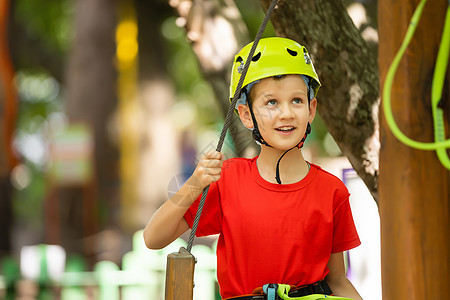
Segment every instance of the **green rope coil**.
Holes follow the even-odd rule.
[[[427,0],[422,0],[419,4],[414,13],[402,44],[391,65],[387,73],[383,90],[383,109],[388,126],[396,138],[401,142],[410,147],[421,150],[435,150],[442,165],[446,168],[450,170],[450,160],[445,149],[450,148],[450,139],[445,139],[444,112],[438,105],[441,100],[447,66],[448,65],[450,42],[450,6],[448,6],[446,16],[443,34],[434,72],[432,87],[432,108],[434,124],[435,142],[431,143],[418,142],[408,137],[400,130],[395,121],[391,107],[391,90],[395,74],[399,64],[411,40],[421,16],[425,4]]]

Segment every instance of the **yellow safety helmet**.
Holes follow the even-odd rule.
[[[314,98],[317,94],[318,90],[321,85],[317,74],[306,48],[291,39],[279,37],[262,38],[258,44],[243,83],[243,87],[257,80],[264,78],[278,75],[291,74],[307,75],[311,78],[310,85],[314,92]],[[236,90],[237,86],[247,58],[251,49],[253,42],[244,47],[235,57],[232,68],[230,88],[230,99],[232,99]]]

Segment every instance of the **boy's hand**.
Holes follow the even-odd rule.
[[[204,188],[213,182],[219,180],[224,156],[222,153],[212,150],[202,156],[197,166],[192,175],[176,194],[171,197],[170,199],[172,203],[179,207],[188,208],[196,199],[202,193]]]
[[[223,163],[224,155],[220,152],[212,150],[202,156],[191,178],[191,179],[195,181],[191,183],[199,188],[203,189],[210,184],[218,180],[219,180]]]

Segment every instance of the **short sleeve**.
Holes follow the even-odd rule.
[[[333,211],[333,240],[332,253],[336,253],[344,251],[349,250],[358,246],[361,244],[359,237],[357,233],[352,214],[350,206],[348,197]]]
[[[197,237],[210,235],[217,234],[221,233],[222,216],[222,212],[220,202],[220,195],[219,188],[217,182],[215,182],[210,185],[206,200],[203,208],[198,227],[197,228],[196,235]],[[190,228],[192,228],[194,221],[198,208],[202,195],[200,195],[187,211],[184,216]]]

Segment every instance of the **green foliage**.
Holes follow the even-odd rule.
[[[44,176],[41,170],[32,164],[29,164],[30,177],[32,178],[27,186],[22,189],[16,191],[13,196],[13,211],[20,224],[24,222],[33,226],[37,229],[43,226],[43,198],[45,194],[45,186],[46,184]]]
[[[46,185],[44,172],[48,157],[47,140],[51,132],[61,125],[61,117],[62,104],[59,83],[54,79],[43,73],[35,72],[19,71],[16,76],[16,83],[19,93],[19,109],[15,139],[15,147],[20,155],[22,161],[21,172],[13,173],[13,184],[17,190],[13,196],[13,207],[16,217],[21,220],[27,220],[28,223],[37,226],[42,226],[43,208],[42,202],[45,196],[45,187]]]
[[[51,46],[61,50],[67,49],[70,39],[70,24],[68,16],[71,12],[69,5],[71,5],[73,1],[61,0],[15,0],[15,13],[14,17],[18,23],[22,23],[32,37],[43,40]]]
[[[17,126],[20,131],[25,131],[29,133],[35,133],[42,124],[41,124],[50,114],[61,110],[60,87],[58,82],[52,78],[42,73],[21,71],[16,76],[16,81],[18,88],[20,100],[19,105],[19,109],[18,122]],[[35,123],[39,121],[39,125]]]
[[[168,71],[174,83],[178,100],[187,100],[196,108],[200,123],[207,126],[215,124],[221,118],[214,93],[209,85],[204,79],[198,65],[197,59],[189,43],[187,43],[184,29],[177,26],[175,17],[169,17],[163,24],[161,31],[162,35],[167,39],[167,46],[170,53],[168,64]]]
[[[265,13],[262,9],[260,0],[248,0],[244,1],[235,1],[235,2],[250,33],[250,37],[255,37],[257,33],[263,19],[264,19]],[[276,35],[273,27],[270,21],[267,25],[263,35],[263,37],[268,37]]]

